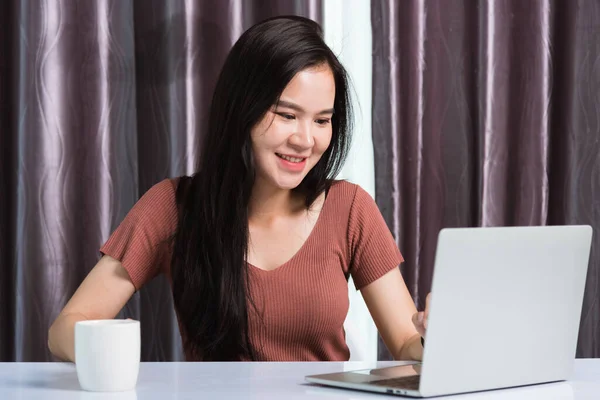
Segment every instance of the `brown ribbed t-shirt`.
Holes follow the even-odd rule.
[[[261,361],[347,361],[350,355],[343,326],[349,306],[347,277],[352,276],[358,291],[397,266],[404,260],[373,199],[360,186],[343,181],[336,181],[329,191],[315,226],[305,243],[293,257],[275,270],[267,271],[248,264],[250,289],[256,306],[262,316],[262,322],[249,308],[249,327],[250,339]],[[121,261],[137,290],[160,273],[164,273],[171,283],[170,264],[171,254],[167,239],[173,234],[177,224],[177,208],[175,198],[177,179],[167,179],[158,183],[145,193],[102,247],[100,252]],[[187,354],[187,360],[194,361],[191,355]],[[180,332],[184,341],[187,334]]]

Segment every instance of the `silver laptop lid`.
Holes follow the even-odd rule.
[[[588,226],[552,226],[547,227],[473,228],[444,229],[440,233],[436,255],[429,320],[420,386],[420,395],[427,396],[483,390],[567,379],[571,371],[576,348],[581,310],[593,230]]]

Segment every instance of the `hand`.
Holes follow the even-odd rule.
[[[427,327],[427,322],[428,318],[429,310],[430,299],[431,293],[429,293],[426,298],[426,303],[424,311],[413,314],[412,321],[417,330],[421,337],[425,338]]]

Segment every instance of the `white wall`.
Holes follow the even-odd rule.
[[[373,149],[371,131],[372,44],[372,38],[370,14],[370,0],[324,0],[324,18],[323,25],[326,42],[333,50],[347,69],[350,76],[354,111],[355,115],[353,137],[353,142],[349,157],[339,177],[360,185],[373,197],[375,192]],[[350,310],[344,325],[346,330],[348,344],[351,352],[351,360],[362,360],[371,361],[377,359],[377,330],[360,293],[356,291],[351,279],[349,285]]]

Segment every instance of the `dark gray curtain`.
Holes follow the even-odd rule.
[[[47,329],[81,281],[99,258],[98,249],[140,196],[153,184],[165,178],[192,172],[215,80],[228,50],[241,33],[254,23],[273,15],[298,14],[321,20],[321,0],[204,0],[200,1],[138,0],[49,1],[5,0],[0,3],[0,361],[51,361],[47,346]],[[157,279],[134,296],[120,315],[140,319],[142,323],[142,360],[182,360],[182,352],[169,289],[165,279]]]
[[[430,288],[437,235],[442,227],[466,226],[591,224],[595,231],[577,351],[578,357],[600,357],[600,347],[600,113],[600,2],[596,0],[497,0],[493,1],[443,0],[400,1],[392,0],[372,0],[373,46],[373,129],[376,166],[376,199],[406,258],[402,271],[413,296],[421,308]],[[390,355],[380,341],[380,359],[387,359]]]

